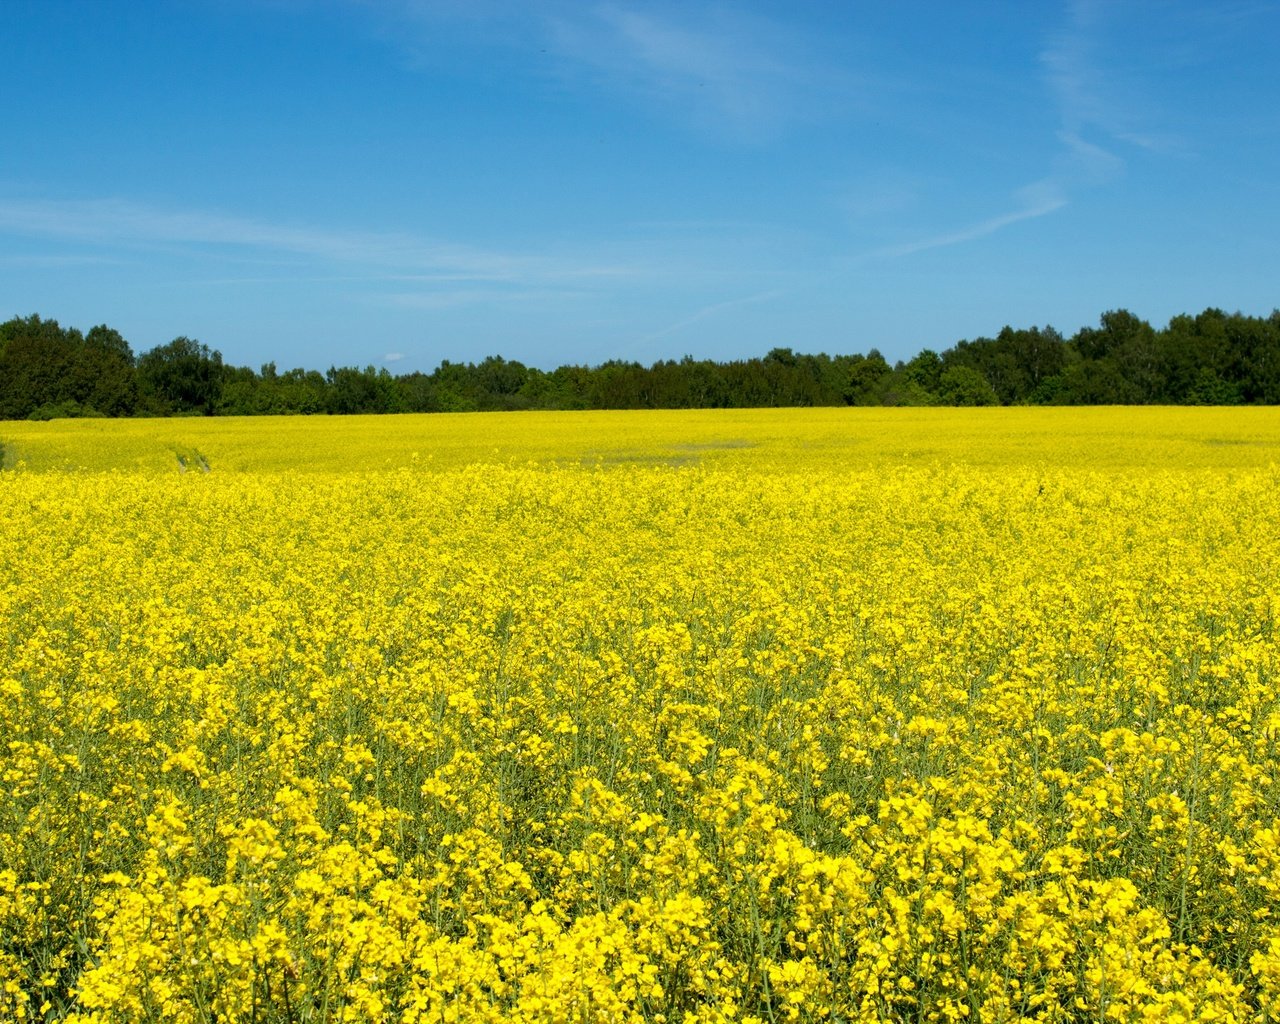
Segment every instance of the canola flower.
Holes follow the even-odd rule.
[[[90,1021],[718,1022],[843,1021],[1247,1021],[1280,1018],[1280,735],[1275,624],[1280,605],[1280,417],[1269,411],[1002,411],[912,417],[842,411],[570,417],[469,417],[0,426],[7,465],[0,480],[0,1019]]]

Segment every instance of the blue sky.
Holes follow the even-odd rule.
[[[879,349],[891,360],[1013,326],[1052,325],[1067,334],[1120,306],[1156,323],[1210,306],[1264,316],[1280,304],[1280,81],[1274,66],[1280,2],[1148,3],[561,2],[557,0],[5,0],[1,5],[0,318],[36,312],[82,330],[102,321],[120,330],[138,352],[187,334],[241,365],[385,365],[397,373],[497,354],[549,369],[564,363],[762,355],[773,346],[834,353]]]

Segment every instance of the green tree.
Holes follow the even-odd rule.
[[[1058,403],[1072,405],[1112,405],[1135,404],[1139,401],[1139,393],[1124,377],[1114,359],[1110,358],[1095,359],[1078,359],[1069,362],[1059,377],[1060,385],[1054,398]]]
[[[384,413],[396,411],[396,391],[394,381],[388,370],[370,365],[361,370],[349,367],[339,368],[330,368],[326,376],[329,387],[328,400],[328,411],[339,414],[355,414]]]
[[[999,398],[989,381],[977,370],[969,366],[958,365],[949,367],[941,373],[938,396],[941,404],[955,406],[990,406],[999,404]]]
[[[222,382],[217,411],[221,415],[245,416],[266,414],[271,411],[268,404],[270,396],[261,378],[250,367],[223,366]]]
[[[452,412],[474,411],[479,408],[479,404],[472,372],[474,368],[468,364],[454,363],[443,359],[431,376],[431,382],[434,388],[441,411]]]
[[[329,387],[324,376],[318,371],[295,368],[280,374],[272,383],[273,397],[273,411],[307,414],[323,413],[328,409]]]
[[[903,370],[906,381],[927,393],[935,395],[939,392],[943,365],[940,355],[931,349],[924,349],[904,365]]]
[[[78,332],[63,330],[55,320],[42,320],[36,313],[26,318],[14,318],[0,325],[0,419],[26,419],[38,409],[76,401],[68,386],[78,347],[84,342]]]
[[[1004,404],[1014,404],[1028,401],[1045,381],[1061,373],[1066,363],[1066,342],[1053,327],[1020,329],[1005,326],[995,340],[993,348],[993,366],[986,368],[985,373]]]
[[[139,389],[152,412],[213,415],[217,408],[223,386],[223,367],[221,354],[188,337],[180,336],[169,343],[146,352],[138,360]]]
[[[1087,370],[1074,370],[1072,388],[1079,393],[1078,384],[1086,383],[1085,392],[1106,393],[1110,397],[1106,404],[1114,402],[1139,404],[1160,401],[1165,394],[1166,384],[1162,353],[1156,333],[1150,324],[1124,309],[1102,313],[1099,328],[1082,328],[1072,340],[1076,349],[1085,361],[1099,364]],[[1124,383],[1109,384],[1102,378],[1115,374]]]
[[[876,392],[877,386],[885,376],[892,372],[890,367],[879,351],[873,348],[866,356],[856,357],[850,367],[847,381],[842,393],[847,403],[853,405],[881,404]]]
[[[478,395],[479,408],[507,410],[526,408],[528,403],[520,393],[529,378],[529,370],[519,361],[509,361],[500,356],[489,356],[474,368],[473,376]]]
[[[414,413],[437,412],[441,409],[434,385],[428,375],[418,371],[396,377],[395,383],[397,398],[397,406],[400,411]]]
[[[611,360],[597,368],[592,375],[592,387],[589,400],[591,408],[604,409],[633,409],[642,407],[643,369],[638,363],[619,360]]]
[[[118,332],[104,324],[91,327],[78,351],[71,371],[75,384],[76,399],[84,405],[106,416],[128,416],[136,410],[138,396],[138,387],[134,356],[128,343]]]

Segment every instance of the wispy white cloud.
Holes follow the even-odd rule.
[[[2,254],[0,258],[0,266],[12,268],[31,269],[54,269],[89,266],[105,266],[121,263],[119,259],[100,255],[78,254]]]
[[[1072,177],[1087,185],[1107,182],[1122,172],[1127,164],[1122,153],[1125,147],[1160,152],[1175,148],[1179,141],[1144,124],[1143,110],[1147,104],[1135,79],[1123,71],[1124,63],[1107,56],[1113,31],[1108,21],[1114,6],[1094,0],[1073,0],[1067,6],[1065,23],[1051,38],[1039,58],[1059,123],[1057,135],[1064,148],[1059,160],[1059,174]],[[1135,44],[1128,40],[1125,49]]]
[[[589,70],[595,80],[695,121],[701,126],[743,140],[770,136],[793,119],[811,116],[817,73],[812,65],[806,66],[796,46],[779,27],[722,10],[698,18],[686,7],[678,14],[609,3],[571,17],[563,14],[551,18],[551,41],[557,53]]]
[[[679,320],[663,328],[645,335],[638,339],[638,343],[643,344],[674,334],[720,313],[741,307],[766,302],[786,293],[786,289],[773,289],[746,296],[710,304]]]
[[[142,247],[175,247],[201,251],[213,249],[235,258],[255,259],[271,255],[298,258],[330,264],[378,269],[383,276],[424,280],[544,283],[585,278],[627,276],[634,268],[534,254],[498,252],[466,245],[420,239],[406,234],[340,231],[282,224],[205,211],[168,209],[117,199],[70,200],[22,198],[0,200],[0,231],[28,237],[50,238],[118,250]]]
[[[51,249],[61,242],[70,253],[89,253],[130,265],[147,276],[149,287],[167,289],[321,288],[347,306],[436,312],[513,310],[532,319],[550,313],[582,324],[584,315],[599,315],[616,327],[623,310],[671,309],[687,299],[695,311],[651,335],[661,337],[738,306],[764,301],[781,291],[768,291],[803,274],[794,260],[795,237],[773,225],[745,222],[673,222],[624,225],[616,238],[562,240],[542,251],[508,252],[425,240],[406,233],[353,232],[277,223],[238,215],[169,208],[116,199],[84,200],[13,198],[0,195],[0,238],[42,239]],[[738,288],[746,297],[698,306],[696,296]],[[683,298],[652,300],[673,289]]]
[[[1046,216],[1066,206],[1068,201],[1065,195],[1051,181],[1045,181],[1021,190],[1018,197],[1021,201],[1015,209],[957,230],[886,248],[880,251],[879,255],[892,258],[969,242],[991,235],[1013,224]]]
[[[898,214],[917,203],[922,193],[921,183],[907,172],[900,171],[890,174],[882,173],[876,176],[865,177],[846,186],[836,200],[837,205],[851,220],[860,221]]]
[[[422,67],[457,62],[456,52],[441,45],[440,39],[464,40],[473,47],[522,51],[539,59],[530,65],[560,88],[609,93],[726,140],[754,142],[772,138],[791,125],[864,108],[868,91],[866,76],[857,77],[823,52],[830,41],[804,35],[791,24],[746,11],[739,6],[620,2],[589,4],[568,0],[479,0],[462,3],[452,0],[351,0],[379,18],[383,33]]]
[[[1127,166],[1125,149],[1165,150],[1172,144],[1169,138],[1144,130],[1137,112],[1139,105],[1111,65],[1102,56],[1108,33],[1107,19],[1112,6],[1099,0],[1071,0],[1066,6],[1064,24],[1048,41],[1039,58],[1049,97],[1048,118],[1056,124],[1057,151],[1048,155],[1048,175],[1016,192],[1008,210],[966,226],[878,250],[876,256],[892,258],[965,243],[987,237],[1015,224],[1043,217],[1067,206],[1080,191],[1105,185],[1123,174]]]
[[[380,293],[373,298],[378,304],[402,308],[424,310],[439,310],[472,306],[490,306],[537,302],[543,303],[583,297],[583,292],[548,287],[532,288],[486,287],[466,287],[462,288],[427,288],[420,290]]]
[[[387,363],[394,363],[404,360],[406,357],[404,353],[396,352],[385,353],[383,361]]]
[[[1113,150],[1098,143],[1088,141],[1075,131],[1067,128],[1061,128],[1056,135],[1063,148],[1055,160],[1058,176],[1078,184],[1102,184],[1120,175],[1124,170],[1127,162]]]

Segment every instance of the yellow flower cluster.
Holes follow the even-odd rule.
[[[1270,411],[941,411],[791,412],[590,416],[523,416],[157,423],[4,425],[0,509],[0,1020],[107,1022],[560,1022],[1233,1021],[1280,1019],[1280,708],[1276,627],[1280,606],[1280,416]],[[174,459],[176,431],[209,473]]]

